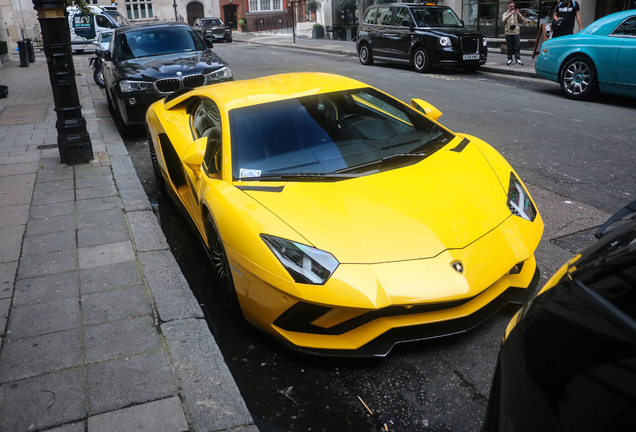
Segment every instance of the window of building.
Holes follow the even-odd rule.
[[[476,30],[488,37],[504,37],[504,26],[502,22],[502,15],[508,8],[508,0],[462,0],[462,19],[466,27],[472,30]],[[547,23],[553,7],[551,2],[540,2],[536,0],[517,0],[517,6],[524,18],[524,22],[520,25],[521,39],[532,39],[536,38],[540,25]]]
[[[145,19],[154,17],[153,10],[152,2],[144,0],[126,0],[127,19]]]
[[[263,11],[278,11],[282,10],[282,4],[281,0],[250,0],[249,4],[250,12]]]

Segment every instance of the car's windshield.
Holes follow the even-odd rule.
[[[462,23],[452,9],[445,7],[434,7],[429,6],[425,7],[417,7],[411,8],[411,11],[418,27],[463,27]]]
[[[100,37],[100,41],[103,43],[110,42],[112,36],[112,32],[101,32]]]
[[[342,173],[363,175],[416,163],[433,153],[453,139],[454,135],[409,107],[373,89],[365,88],[303,97],[231,110],[229,116],[231,134],[233,179],[274,179],[278,176],[299,175],[325,175]]]
[[[121,27],[125,26],[130,25],[129,21],[122,15],[117,11],[107,10],[103,11],[103,13],[107,15],[115,24],[116,22],[116,27]]]
[[[207,49],[202,41],[189,26],[175,26],[171,27],[162,26],[158,27],[149,27],[133,31],[117,34],[116,43],[117,59],[122,60],[180,52],[186,52]]]
[[[206,26],[219,26],[223,25],[223,22],[219,19],[215,18],[213,19],[202,19],[201,21],[201,25]]]

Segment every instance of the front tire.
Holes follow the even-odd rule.
[[[214,222],[212,215],[208,213],[206,218],[205,225],[207,240],[207,251],[213,266],[214,277],[220,293],[222,305],[233,314],[239,316],[241,315],[241,311],[234,285],[228,260],[219,234]]]
[[[585,57],[578,56],[569,60],[562,69],[559,80],[562,92],[567,97],[576,100],[585,100],[590,99],[595,96],[598,90],[598,84],[595,66],[591,60]]]
[[[371,49],[368,44],[365,43],[360,46],[359,55],[359,60],[362,65],[372,65],[374,61],[373,56]]]
[[[431,68],[431,61],[429,56],[427,52],[424,48],[421,47],[416,49],[413,55],[413,59],[412,61],[415,72],[422,73],[430,72]]]
[[[101,67],[95,70],[93,75],[95,83],[100,87],[104,89],[105,85],[103,74],[103,68]]]

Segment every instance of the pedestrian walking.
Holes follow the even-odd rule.
[[[553,37],[556,37],[573,34],[575,21],[578,23],[579,31],[583,29],[583,28],[580,16],[580,5],[574,0],[564,0],[559,3],[555,9],[553,29]]]
[[[508,4],[508,10],[503,13],[502,20],[505,26],[505,35],[507,46],[508,66],[512,65],[514,55],[517,65],[523,66],[520,57],[520,24],[524,22],[524,19],[517,6],[514,0],[510,0]]]

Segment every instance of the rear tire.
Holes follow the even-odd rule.
[[[430,72],[431,68],[431,62],[427,52],[424,48],[420,47],[415,50],[412,61],[415,72],[421,73]]]
[[[93,75],[95,83],[101,88],[105,88],[105,84],[103,74],[103,69],[101,66],[100,68],[95,70]]]
[[[559,80],[562,92],[567,97],[576,100],[587,100],[592,98],[597,94],[598,88],[598,84],[595,67],[592,61],[586,57],[578,56],[569,60],[564,66],[561,71]]]
[[[222,242],[212,216],[209,212],[205,222],[207,240],[207,248],[208,254],[213,266],[214,278],[219,289],[222,305],[233,314],[239,316],[241,315],[241,310],[236,292],[235,290],[230,268]]]
[[[359,53],[359,60],[362,65],[372,65],[374,62],[373,55],[370,46],[366,43],[365,43],[360,46]]]

